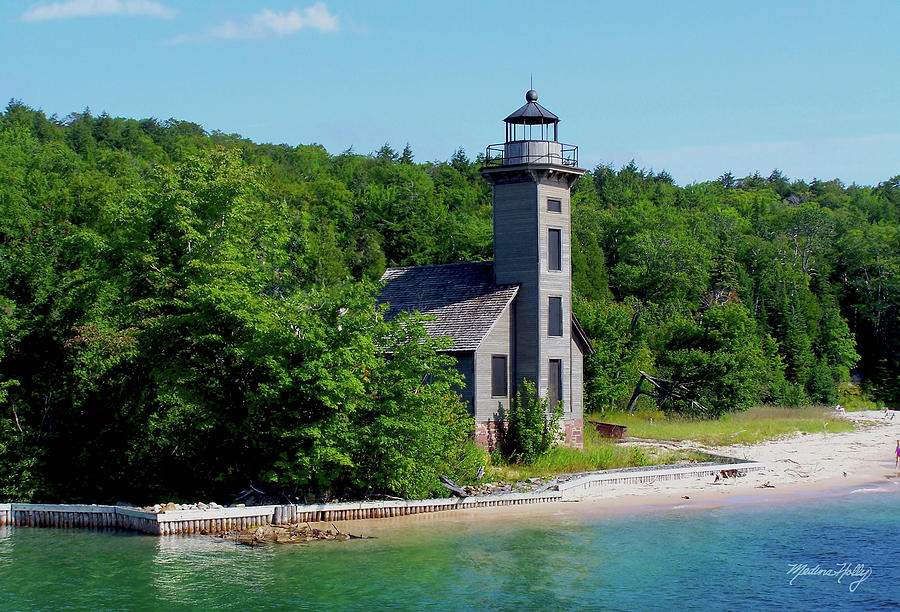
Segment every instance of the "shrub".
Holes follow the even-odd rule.
[[[506,454],[512,460],[523,463],[531,463],[537,458],[547,453],[555,444],[559,430],[559,421],[563,413],[562,401],[550,410],[549,399],[542,398],[537,394],[535,384],[527,380],[523,380],[522,388],[510,404],[505,445]]]

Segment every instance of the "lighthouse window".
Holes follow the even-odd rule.
[[[562,297],[550,297],[549,300],[548,327],[548,336],[563,336],[562,323]]]
[[[508,391],[507,382],[508,378],[507,373],[507,357],[504,355],[494,355],[492,358],[492,397],[506,397]]]
[[[561,212],[561,200],[557,199],[547,199],[547,210],[550,212]]]
[[[551,359],[549,362],[548,383],[549,391],[549,402],[551,408],[555,407],[563,398],[563,393],[562,384],[563,380],[562,373],[562,361],[558,359]]]
[[[561,270],[561,230],[557,229],[549,229],[548,238],[548,269],[552,271],[557,271]]]

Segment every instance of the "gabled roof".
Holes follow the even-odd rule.
[[[380,279],[386,283],[380,294],[379,301],[390,303],[386,318],[391,319],[401,312],[417,310],[423,314],[433,315],[436,320],[423,322],[430,337],[450,336],[454,343],[453,351],[472,351],[476,349],[493,325],[515,296],[519,285],[494,285],[493,280],[493,264],[488,262],[388,268]]]

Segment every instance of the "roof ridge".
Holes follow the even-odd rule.
[[[493,265],[493,260],[477,262],[458,262],[439,264],[428,264],[405,266],[390,266],[385,269],[387,270],[402,270],[420,268],[429,268],[444,267],[468,265]]]

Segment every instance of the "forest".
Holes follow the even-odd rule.
[[[471,421],[453,386],[460,384],[443,340],[427,338],[416,314],[401,321],[384,321],[375,297],[384,267],[492,259],[491,189],[480,177],[481,158],[459,150],[447,161],[418,162],[409,143],[401,152],[387,144],[374,153],[330,153],[321,146],[259,144],[184,121],[116,118],[86,110],[60,119],[12,100],[0,116],[0,474],[0,499],[30,501],[146,502],[232,495],[248,487],[289,492],[301,499],[355,495],[433,495],[439,473],[454,475],[471,467]],[[873,186],[845,185],[837,180],[794,181],[777,171],[738,178],[727,172],[712,181],[679,187],[668,173],[643,170],[632,163],[620,168],[602,165],[588,171],[573,188],[573,276],[577,315],[597,350],[586,362],[586,410],[625,407],[641,372],[690,384],[712,416],[761,404],[900,404],[900,174]]]

